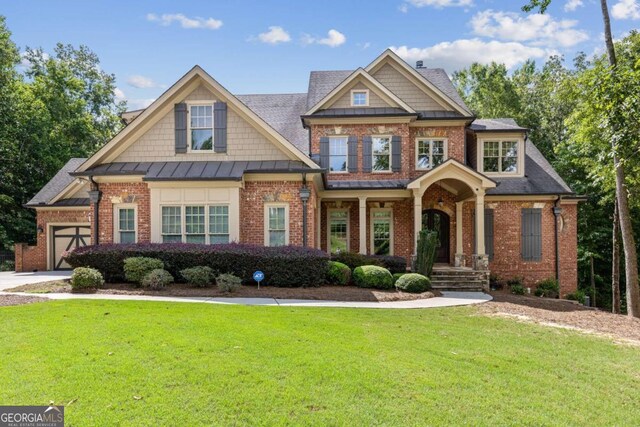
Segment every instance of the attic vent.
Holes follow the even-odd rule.
[[[416,62],[416,67],[417,69],[424,68],[423,63],[423,61],[421,60],[417,61]]]

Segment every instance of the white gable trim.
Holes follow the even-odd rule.
[[[496,182],[482,174],[472,169],[453,159],[450,159],[414,180],[407,185],[407,189],[420,190],[423,192],[433,183],[443,179],[455,179],[478,187],[483,189],[496,188]]]
[[[410,113],[416,113],[416,111],[370,75],[363,68],[358,68],[309,110],[304,115],[310,115],[314,113],[337,98],[345,93],[357,79],[361,79],[365,85],[372,89],[386,101],[391,104],[395,104]]]
[[[367,72],[372,74],[385,64],[388,63],[406,76],[415,84],[424,89],[427,89],[426,93],[432,96],[436,95],[436,102],[438,97],[445,101],[446,105],[441,104],[444,108],[448,107],[466,116],[472,116],[471,112],[467,111],[459,105],[427,79],[419,73],[395,53],[388,48],[370,64],[365,69]],[[414,78],[409,78],[410,76]]]
[[[77,171],[84,171],[97,164],[112,161],[127,148],[140,136],[156,123],[159,119],[173,110],[172,100],[182,93],[192,92],[198,85],[203,84],[243,118],[256,128],[259,132],[289,155],[293,159],[300,160],[312,169],[319,169],[318,165],[276,131],[260,117],[215,80],[199,66],[195,66],[157,99],[146,109],[128,126],[123,129],[105,145],[79,167]]]

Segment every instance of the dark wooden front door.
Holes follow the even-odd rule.
[[[435,262],[440,263],[450,263],[450,217],[444,212],[434,209],[424,210],[422,217],[422,225],[423,229],[433,230],[438,232],[439,236],[439,243]]]

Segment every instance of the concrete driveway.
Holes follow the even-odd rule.
[[[66,279],[71,277],[71,271],[45,271],[41,272],[25,272],[21,273],[13,272],[0,272],[0,291],[22,285],[43,282],[57,280]]]

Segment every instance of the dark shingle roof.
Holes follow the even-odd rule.
[[[472,112],[466,105],[444,69],[440,68],[419,68],[415,70],[424,77],[446,95],[459,105],[469,112]]]
[[[329,181],[327,184],[327,189],[333,190],[376,189],[404,189],[411,180],[403,180],[395,179],[393,180],[349,180]]]
[[[376,116],[393,116],[404,115],[415,116],[415,113],[409,113],[405,110],[401,108],[389,107],[358,107],[356,108],[332,108],[318,111],[311,116],[316,117],[348,117],[369,116],[367,117]]]
[[[70,184],[72,183],[75,178],[68,174],[74,171],[83,163],[88,159],[85,158],[71,158],[58,172],[27,204],[29,206],[47,204]]]
[[[418,120],[435,119],[469,119],[473,117],[473,116],[464,115],[456,111],[418,111]]]
[[[300,161],[282,160],[274,161],[186,161],[164,162],[119,162],[103,164],[76,175],[86,176],[91,175],[143,175],[143,180],[148,181],[173,180],[200,181],[205,180],[217,180],[236,181],[241,180],[245,173],[278,173],[311,171],[312,169]]]
[[[305,154],[309,155],[309,144],[307,131],[303,128],[299,117],[304,114],[306,110],[306,104],[307,94],[301,93],[296,94],[269,94],[247,95],[237,95],[236,97],[265,121],[286,139],[293,144]]]
[[[558,194],[565,195],[574,193],[570,188],[558,174],[531,141],[527,141],[525,146],[526,151],[525,166],[525,177],[519,178],[493,178],[498,184],[496,188],[487,191],[488,195],[554,195]]]
[[[476,132],[491,131],[525,131],[529,130],[518,125],[514,119],[510,118],[492,118],[490,119],[477,119],[470,125],[470,129]]]

